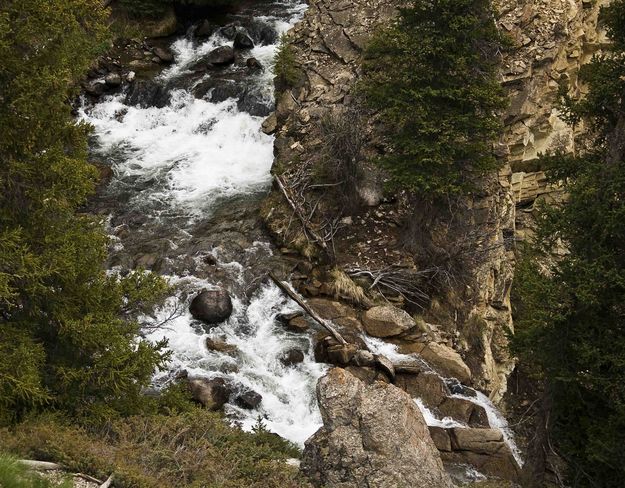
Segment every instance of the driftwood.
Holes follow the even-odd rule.
[[[282,193],[289,204],[300,221],[305,231],[309,233],[320,246],[326,251],[328,250],[327,244],[324,238],[319,235],[311,226],[308,219],[305,216],[303,211],[290,196],[284,183],[279,175],[275,175],[275,179]]]
[[[76,477],[83,478],[84,480],[99,484],[100,485],[104,482],[94,477],[84,473],[74,473],[73,476]]]
[[[111,486],[113,479],[113,474],[111,474],[104,483],[101,484],[99,488],[108,488]]]
[[[19,463],[35,471],[46,471],[55,470],[66,471],[65,466],[57,463],[51,462],[32,460],[18,460]],[[100,480],[87,474],[81,473],[68,473],[75,477],[79,477],[91,482],[99,484],[99,488],[110,488],[113,480],[113,475],[111,474],[107,480],[103,482]]]
[[[19,463],[26,466],[31,469],[39,471],[58,470],[64,470],[65,468],[61,465],[56,463],[50,462],[31,460],[18,460]]]
[[[276,285],[302,308],[309,316],[323,327],[342,345],[348,344],[338,331],[326,320],[321,317],[294,291],[285,283],[280,280],[271,272],[269,272],[269,276]]]

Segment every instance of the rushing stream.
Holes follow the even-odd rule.
[[[300,445],[322,425],[315,397],[315,384],[327,366],[314,362],[311,341],[307,335],[291,333],[274,321],[277,314],[298,308],[275,287],[262,278],[270,268],[290,266],[283,258],[275,256],[258,218],[258,204],[271,185],[270,171],[273,158],[273,138],[260,131],[263,119],[273,108],[273,61],[277,48],[276,35],[271,42],[259,43],[234,64],[199,74],[193,68],[214,48],[234,43],[218,31],[201,41],[189,35],[176,39],[171,46],[176,61],[155,79],[147,103],[132,93],[133,86],[82,107],[79,117],[93,125],[92,158],[113,167],[113,180],[98,192],[91,210],[106,217],[113,244],[109,264],[111,274],[141,267],[164,274],[177,291],[153,317],[145,317],[145,336],[151,340],[167,339],[173,355],[167,371],[155,375],[155,387],[164,386],[185,369],[190,376],[223,377],[242,391],[252,390],[263,396],[259,406],[250,410],[229,402],[224,409],[230,418],[249,431],[261,416],[268,429]],[[201,290],[218,286],[230,290],[235,311],[225,323],[208,330],[189,315],[189,299]],[[295,1],[263,3],[231,16],[230,21],[253,22],[280,34],[294,24],[304,14],[305,4]],[[517,460],[521,461],[505,420],[482,393],[462,397],[484,407],[492,427],[501,429]],[[364,338],[370,350],[400,362],[407,358],[392,346],[376,339]],[[415,398],[429,425],[463,427],[451,418],[439,419]],[[293,347],[306,352],[304,362],[286,367],[279,358]],[[206,347],[208,338],[226,342],[232,349],[224,353]],[[255,58],[265,69],[249,70],[243,58]]]
[[[295,308],[274,285],[258,282],[262,272],[273,265],[272,250],[260,227],[257,215],[258,201],[270,186],[273,138],[261,133],[261,123],[273,104],[273,81],[272,66],[277,44],[258,45],[243,55],[257,59],[265,70],[251,72],[239,63],[194,77],[189,68],[214,48],[233,43],[218,32],[201,42],[186,36],[178,39],[170,46],[176,61],[155,79],[167,95],[164,103],[131,104],[127,93],[112,94],[92,106],[84,105],[80,116],[95,127],[92,154],[113,167],[114,178],[95,200],[94,210],[109,217],[109,231],[114,240],[110,265],[113,272],[140,266],[165,274],[178,291],[154,317],[145,320],[162,326],[145,332],[149,340],[168,339],[173,355],[168,371],[157,375],[154,383],[161,386],[183,369],[193,376],[224,377],[242,388],[248,388],[262,395],[262,402],[255,411],[228,404],[225,411],[245,429],[250,429],[261,415],[268,429],[300,445],[321,425],[313,388],[326,367],[313,361],[309,338],[286,331],[274,321],[276,313]],[[222,286],[233,294],[234,312],[227,322],[207,332],[188,312],[188,298],[201,289]],[[231,17],[230,21],[246,19],[269,26],[279,33],[286,31],[302,14],[306,5],[295,1],[260,5]],[[244,94],[253,103],[241,107],[242,95],[215,102],[194,92],[198,86],[211,81],[216,76],[222,87]],[[280,354],[296,346],[307,353],[304,362],[287,368],[279,361]],[[206,338],[220,338],[238,349],[234,354],[207,350]]]

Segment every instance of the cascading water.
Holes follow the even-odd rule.
[[[488,397],[481,392],[468,387],[463,387],[463,391],[467,391],[472,394],[454,393],[450,397],[460,398],[471,402],[482,407],[486,413],[489,424],[491,428],[500,430],[505,441],[519,466],[523,465],[522,457],[506,420],[493,404]],[[390,359],[396,364],[418,362],[427,371],[437,374],[422,358],[415,354],[402,354],[397,351],[397,346],[366,335],[362,338],[371,352],[384,355]],[[421,411],[428,426],[441,427],[445,428],[458,427],[462,428],[467,426],[449,417],[440,418],[426,406],[420,398],[414,398],[415,402]],[[458,381],[452,378],[448,379],[440,377],[448,383],[455,383]]]
[[[113,239],[111,273],[143,265],[166,275],[177,291],[154,317],[146,317],[145,336],[152,341],[167,337],[173,355],[168,371],[155,376],[155,385],[163,385],[184,368],[191,376],[224,377],[239,388],[250,389],[263,396],[258,408],[249,411],[227,403],[225,412],[249,431],[261,415],[268,429],[300,445],[322,425],[313,389],[326,367],[313,361],[310,339],[287,331],[275,323],[275,315],[295,308],[274,285],[260,282],[259,277],[274,264],[271,247],[265,240],[256,215],[258,199],[269,188],[273,138],[260,132],[264,117],[250,114],[241,106],[242,96],[253,97],[252,114],[272,106],[273,88],[272,62],[277,48],[276,43],[256,46],[244,55],[256,58],[266,69],[252,73],[239,63],[198,76],[189,69],[213,48],[233,44],[218,31],[203,42],[184,37],[171,44],[176,62],[154,80],[167,95],[165,102],[148,106],[130,103],[127,92],[109,96],[91,106],[84,104],[79,116],[94,127],[92,156],[113,165],[114,179],[96,198],[93,210],[108,216],[110,233]],[[224,323],[208,331],[188,313],[189,297],[201,289],[222,286],[233,294],[234,314]],[[231,19],[244,18],[272,27],[278,34],[287,30],[304,13],[305,5],[296,1],[252,7]],[[242,95],[216,102],[193,91],[201,84],[211,81],[214,76]],[[305,351],[304,362],[286,367],[278,358],[292,347]],[[228,353],[206,349],[206,338],[221,338],[237,349]],[[261,8],[272,15],[260,15],[252,9]]]

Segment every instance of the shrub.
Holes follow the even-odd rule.
[[[278,49],[275,58],[274,72],[276,79],[276,87],[278,91],[282,91],[287,88],[293,87],[297,85],[301,78],[301,72],[296,63],[294,51],[293,47],[290,45],[286,35],[282,35]]]
[[[103,479],[114,473],[116,487],[147,487],[168,486],[191,487],[258,487],[293,488],[309,486],[298,478],[297,471],[283,462],[289,457],[298,456],[298,449],[266,430],[259,424],[255,433],[247,433],[228,425],[218,414],[197,408],[186,413],[175,415],[136,416],[111,422],[106,428],[92,431],[70,425],[55,417],[47,416],[21,424],[11,430],[0,430],[0,443],[6,449],[25,457],[62,463],[71,470],[88,473]]]
[[[88,127],[75,121],[68,101],[78,93],[77,82],[107,45],[106,12],[100,0],[7,0],[0,3],[0,83],[3,92],[0,98],[0,186],[0,311],[0,422],[15,422],[32,409],[53,408],[95,420],[122,413],[132,413],[141,409],[141,390],[149,381],[155,369],[165,362],[164,345],[139,340],[139,326],[134,319],[139,313],[146,313],[167,290],[165,281],[139,271],[122,278],[108,275],[104,268],[108,241],[100,221],[79,211],[93,191],[97,178],[97,169],[87,162]]]

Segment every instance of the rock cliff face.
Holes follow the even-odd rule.
[[[507,352],[507,333],[513,330],[510,301],[510,293],[514,272],[514,242],[525,237],[526,222],[536,199],[558,198],[557,188],[547,186],[544,175],[536,163],[537,155],[557,146],[573,151],[572,131],[558,116],[556,107],[558,84],[564,81],[573,96],[584,92],[577,80],[578,70],[606,40],[597,29],[597,16],[600,2],[592,3],[587,0],[550,0],[520,2],[509,0],[498,0],[496,4],[499,28],[510,36],[516,48],[503,56],[501,78],[511,100],[510,106],[504,115],[505,133],[494,149],[503,162],[500,173],[484,179],[481,192],[465,203],[470,210],[470,225],[482,234],[483,259],[472,271],[468,284],[435,302],[423,315],[462,356],[471,373],[465,380],[486,391],[496,402],[505,391],[507,376],[515,365]],[[295,185],[322,164],[324,143],[323,120],[334,114],[343,112],[354,105],[353,88],[359,77],[363,49],[376,27],[387,22],[393,17],[397,3],[392,0],[312,0],[304,18],[289,34],[289,42],[301,76],[299,84],[279,92],[276,113],[266,128],[276,135],[274,172]],[[385,200],[381,191],[381,177],[366,161],[358,194],[364,209],[351,215],[339,215],[332,224],[318,217],[327,211],[322,198],[315,209],[318,227],[329,226],[336,231],[334,235],[335,259],[342,269],[377,269],[399,264],[409,268],[415,264],[405,249],[398,223],[418,217],[409,215],[404,200]],[[307,253],[309,249],[292,211],[276,191],[265,203],[264,213],[268,226],[282,245]],[[359,121],[365,155],[375,155],[380,148],[374,116]],[[332,294],[318,285],[305,284],[308,294]]]
[[[560,118],[556,105],[559,86],[564,86],[571,97],[578,97],[584,94],[585,87],[578,81],[579,69],[608,42],[605,33],[598,26],[597,19],[600,7],[608,2],[604,0],[593,2],[586,0],[545,0],[538,2],[519,2],[501,0],[497,2],[500,13],[498,23],[502,31],[510,35],[517,48],[505,57],[502,68],[502,81],[509,93],[511,104],[504,118],[506,129],[500,149],[509,165],[502,172],[502,185],[511,190],[516,209],[516,239],[525,239],[534,201],[552,202],[560,197],[558,189],[547,184],[545,176],[535,159],[540,155],[556,148],[569,152],[574,150],[573,130]]]
[[[452,484],[444,469],[439,453],[429,435],[427,426],[419,409],[407,394],[395,386],[379,382],[367,386],[344,369],[334,368],[318,383],[318,397],[324,425],[306,444],[301,468],[316,485],[331,488],[390,487],[439,488],[452,488]]]

